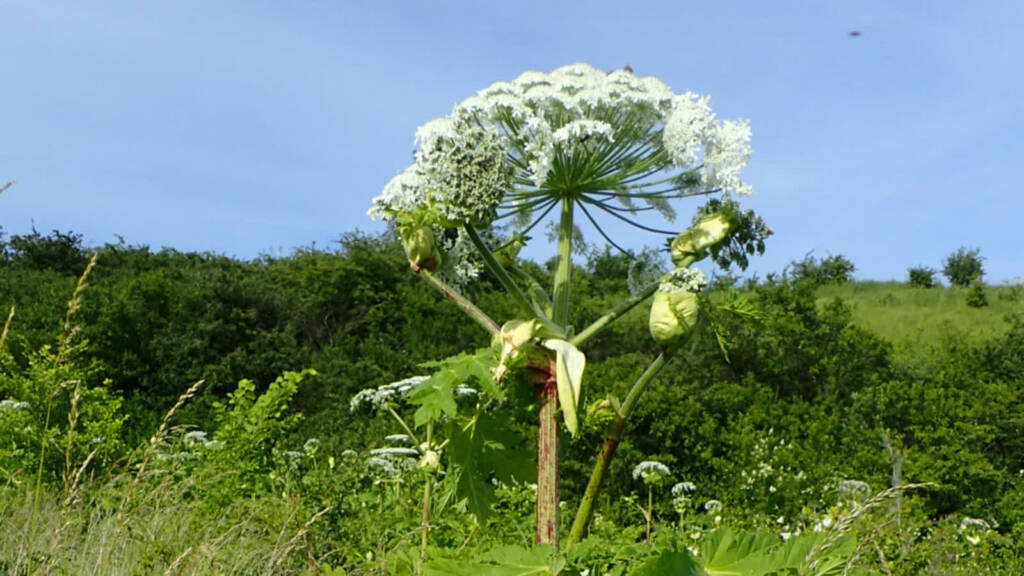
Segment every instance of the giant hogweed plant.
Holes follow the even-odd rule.
[[[586,357],[580,348],[606,326],[639,305],[650,302],[650,334],[663,351],[637,380],[624,400],[608,397],[595,411],[608,421],[607,441],[599,455],[568,539],[576,544],[587,531],[595,499],[633,409],[645,389],[669,361],[697,320],[705,274],[691,266],[708,256],[724,267],[733,262],[744,268],[749,254],[762,252],[769,230],[753,212],[741,210],[733,197],[750,194],[752,188],[739,177],[751,154],[748,122],[718,121],[706,98],[689,92],[677,95],[655,77],[637,77],[627,68],[605,73],[582,63],[545,73],[528,71],[511,82],[498,82],[456,105],[451,113],[418,128],[413,163],[386,185],[368,213],[396,227],[413,269],[493,336],[493,352],[473,355],[489,369],[473,376],[484,385],[479,403],[501,403],[506,387],[532,385],[538,413],[536,543],[559,547],[559,415],[570,435],[578,433]],[[602,222],[618,221],[665,238],[673,269],[655,277],[590,324],[577,330],[569,315],[572,289],[571,256],[583,239],[579,224],[586,223],[609,244],[622,250]],[[516,255],[543,221],[553,226],[556,245],[554,276],[550,292],[516,266]],[[498,324],[459,291],[485,271],[494,277],[515,303],[519,314]],[[451,380],[434,377],[412,392],[421,406],[415,421],[431,436],[438,416],[456,416]],[[653,211],[671,223],[676,216],[673,200],[702,195],[711,197],[682,232],[656,228],[644,220]],[[480,429],[478,412],[455,431],[464,436]],[[428,440],[422,450],[432,453],[438,447]]]

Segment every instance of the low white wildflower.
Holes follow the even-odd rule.
[[[452,389],[453,395],[461,397],[470,397],[478,395],[478,391],[471,387],[464,385],[457,385]]]
[[[389,447],[371,450],[370,452],[371,456],[399,455],[404,456],[419,456],[419,451],[412,448]]]
[[[704,510],[710,513],[715,513],[721,511],[723,506],[719,500],[711,499],[704,503]]]
[[[684,494],[693,492],[697,489],[694,483],[687,481],[683,482],[679,482],[672,486],[671,490],[671,494],[676,497],[684,495]]]
[[[411,440],[409,436],[405,434],[393,434],[385,436],[384,441],[392,443],[409,443]]]
[[[871,494],[871,488],[867,483],[857,480],[844,480],[839,482],[837,489],[841,498],[857,502],[861,502],[868,499]]]
[[[347,449],[341,453],[341,457],[346,458],[358,457],[358,453],[355,450]]]
[[[405,395],[416,386],[429,379],[429,376],[415,376],[374,388],[365,389],[356,394],[350,402],[350,411],[355,411],[364,407],[378,408],[386,402],[390,400],[399,398]]]
[[[961,522],[958,529],[960,531],[971,529],[976,529],[987,530],[991,529],[991,525],[986,520],[970,517],[964,517]]]
[[[642,480],[646,484],[658,483],[664,478],[670,475],[670,469],[665,465],[656,461],[643,461],[634,467],[632,474],[633,478]]]
[[[388,459],[377,457],[373,457],[367,460],[367,468],[379,468],[389,475],[394,475],[398,471],[394,464]]]
[[[0,402],[0,410],[27,410],[30,406],[28,402],[6,399],[1,401]]]
[[[303,459],[306,456],[302,452],[290,450],[281,452],[281,456],[288,461],[295,462]]]
[[[958,530],[971,545],[975,545],[979,544],[984,535],[991,529],[991,525],[986,521],[982,519],[968,517],[964,517],[959,526]]]
[[[320,444],[319,439],[315,438],[309,438],[303,445],[303,451],[307,456],[311,457],[315,457],[315,456],[319,450]]]
[[[183,439],[186,444],[200,444],[198,443],[207,444],[207,432],[200,430],[194,430],[188,432],[184,434]]]

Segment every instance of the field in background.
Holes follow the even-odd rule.
[[[946,338],[952,337],[971,344],[977,344],[1006,332],[1007,324],[1004,320],[1008,314],[1024,314],[1024,286],[986,286],[988,306],[977,308],[966,305],[968,289],[945,287],[921,288],[898,282],[862,281],[822,286],[817,294],[820,305],[840,297],[851,309],[854,322],[893,343],[898,351],[923,353]]]

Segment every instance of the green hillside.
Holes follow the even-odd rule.
[[[898,350],[922,352],[945,338],[952,337],[975,345],[1005,333],[1008,326],[1004,319],[1010,314],[1024,314],[1024,286],[989,286],[985,288],[988,305],[983,307],[971,307],[967,305],[967,289],[946,287],[918,288],[905,283],[891,282],[863,281],[822,286],[818,292],[819,305],[840,298],[851,308],[855,323],[892,342]]]

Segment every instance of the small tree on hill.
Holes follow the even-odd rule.
[[[980,282],[983,275],[982,257],[978,248],[969,249],[965,247],[961,247],[954,253],[946,257],[942,272],[953,286],[968,287],[976,281]]]
[[[908,269],[909,279],[908,281],[911,286],[923,288],[932,288],[937,284],[934,276],[937,271],[931,268],[921,266],[923,267],[913,267]]]
[[[793,276],[798,279],[812,282],[817,285],[834,284],[842,284],[851,281],[855,266],[852,262],[841,254],[833,255],[829,253],[823,258],[819,260],[808,253],[801,262],[793,261]]]

